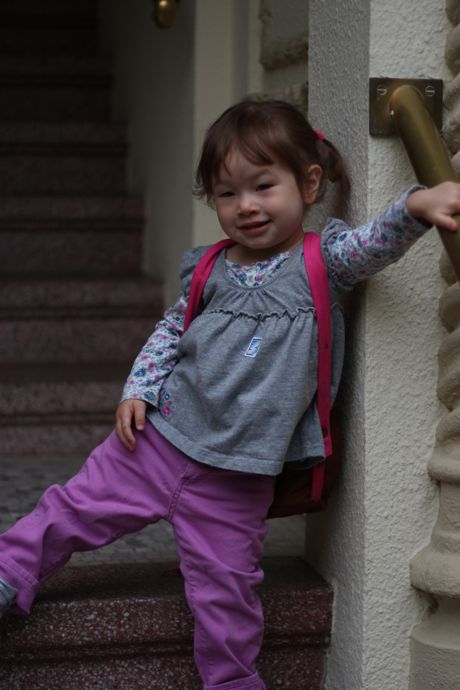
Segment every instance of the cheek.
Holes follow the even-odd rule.
[[[224,208],[220,207],[221,208],[216,208],[217,217],[219,222],[221,225],[225,225],[229,221],[230,213],[228,208]]]
[[[292,208],[297,208],[297,213],[301,215],[303,217],[305,214],[309,204],[298,194],[297,193],[296,198]]]

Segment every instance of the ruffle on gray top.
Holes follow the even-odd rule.
[[[162,386],[159,409],[163,410],[162,400],[168,403],[167,416],[157,410],[148,412],[150,421],[171,443],[196,460],[228,469],[271,475],[279,473],[284,462],[323,455],[324,447],[318,416],[313,401],[317,384],[317,334],[315,313],[306,275],[301,244],[273,278],[256,287],[237,286],[228,278],[223,252],[218,258],[203,294],[204,308],[181,339],[177,350],[178,362]],[[344,327],[339,298],[331,285],[333,338],[332,396],[337,390],[343,361]],[[182,266],[182,290],[188,295],[193,271],[205,248],[186,254]]]

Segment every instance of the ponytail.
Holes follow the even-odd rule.
[[[339,185],[341,194],[345,199],[348,195],[351,187],[350,179],[348,175],[346,165],[344,160],[337,148],[327,138],[319,138],[317,142],[317,147],[319,162],[323,169],[325,178],[331,182]],[[325,184],[320,189],[319,200],[324,196]]]

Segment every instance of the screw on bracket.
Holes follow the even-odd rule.
[[[410,85],[416,88],[419,92],[438,129],[442,127],[442,104],[443,82],[438,79],[403,79],[381,78],[371,78],[369,82],[369,131],[372,136],[388,136],[396,133],[390,108],[391,97],[398,87],[405,85]]]

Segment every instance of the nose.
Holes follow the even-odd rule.
[[[255,198],[253,194],[246,192],[240,194],[238,208],[238,213],[241,215],[247,215],[255,212],[259,209]]]

